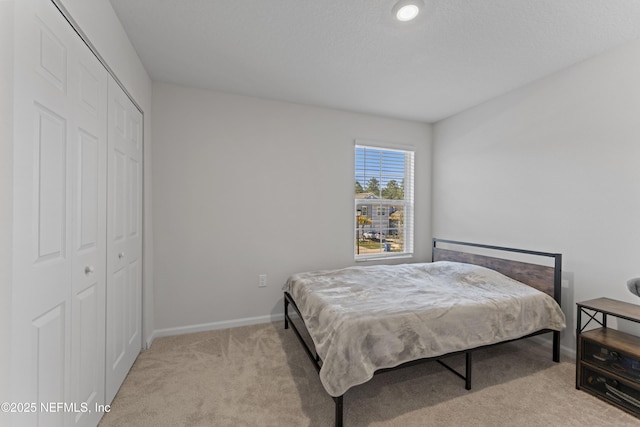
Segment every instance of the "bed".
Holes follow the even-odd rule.
[[[480,348],[549,332],[553,334],[552,360],[559,362],[560,331],[565,328],[565,317],[560,307],[561,273],[562,254],[532,251],[433,238],[432,263],[422,263],[347,267],[342,269],[308,272],[291,275],[284,287],[285,330],[291,326],[319,374],[322,385],[335,402],[335,426],[343,426],[343,396],[350,388],[366,382],[375,374],[434,359],[465,381],[465,388],[471,390],[472,352]],[[536,264],[479,254],[477,250],[540,257],[549,261]],[[465,372],[461,373],[448,366],[442,359],[459,352],[465,355]],[[290,306],[303,324],[299,327],[294,323]],[[303,336],[303,327],[311,338],[311,344]]]

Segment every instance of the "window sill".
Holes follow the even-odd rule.
[[[365,262],[372,261],[389,260],[404,259],[408,259],[413,258],[413,253],[400,253],[396,255],[373,255],[359,256],[355,258],[355,262]]]

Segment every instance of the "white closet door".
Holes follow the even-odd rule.
[[[105,295],[106,273],[106,108],[107,72],[49,0],[23,0],[15,3],[14,179],[14,209],[12,315],[12,401],[35,404],[32,412],[16,414],[12,418],[12,426],[31,426],[96,425],[101,414],[82,410],[104,402]],[[43,410],[59,403],[68,406]]]
[[[85,55],[75,66],[74,77],[78,90],[74,116],[80,125],[71,145],[71,158],[73,196],[72,263],[72,355],[71,378],[72,402],[86,405],[87,412],[80,411],[73,414],[73,426],[96,426],[103,413],[96,406],[105,403],[105,358],[106,334],[105,330],[106,302],[106,242],[107,194],[107,96],[108,72],[83,43]]]
[[[142,242],[142,115],[114,80],[110,76],[108,90],[108,213],[107,240],[107,344],[106,403],[110,403],[142,348],[141,318]]]

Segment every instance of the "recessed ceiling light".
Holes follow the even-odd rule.
[[[395,4],[393,9],[393,13],[397,20],[404,22],[410,21],[416,18],[420,12],[420,8],[422,5],[422,1],[418,0],[402,0]]]

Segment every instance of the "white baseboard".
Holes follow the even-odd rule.
[[[160,329],[154,330],[150,337],[147,339],[146,348],[150,348],[155,339],[170,336],[199,332],[231,328],[243,326],[281,321],[285,318],[283,313],[269,315],[224,321],[193,325],[171,328]]]

